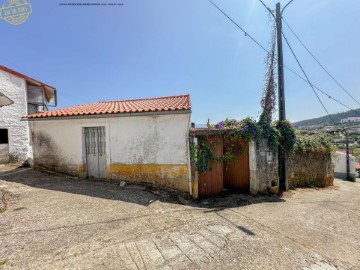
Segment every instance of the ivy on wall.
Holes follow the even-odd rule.
[[[206,137],[198,137],[198,142],[196,146],[193,142],[190,146],[190,153],[191,161],[199,172],[205,172],[209,170],[211,161],[224,162],[227,166],[232,163],[236,155],[241,154],[244,150],[239,142],[241,139],[247,142],[254,141],[257,145],[262,140],[266,140],[268,147],[272,152],[276,153],[281,145],[289,153],[295,153],[302,152],[324,154],[330,153],[334,150],[331,142],[331,138],[322,132],[295,131],[290,122],[288,121],[269,123],[260,119],[257,123],[251,117],[238,121],[234,119],[226,119],[216,124],[214,128],[233,130],[233,134],[224,134],[224,154],[220,157],[215,157],[213,143],[208,141]]]
[[[240,154],[244,151],[240,142],[242,140],[246,142],[254,141],[257,145],[262,140],[267,140],[268,147],[272,152],[276,153],[281,144],[287,151],[292,151],[294,145],[296,141],[295,130],[288,121],[270,123],[262,118],[257,122],[253,119],[248,117],[239,121],[234,119],[226,119],[214,125],[214,128],[220,129],[231,130],[233,134],[224,134],[224,154],[220,157],[215,157],[214,150],[214,145],[205,138],[207,137],[199,137],[197,145],[191,143],[191,161],[199,172],[205,172],[209,170],[209,165],[211,161],[223,162],[227,165],[230,165],[236,156]]]

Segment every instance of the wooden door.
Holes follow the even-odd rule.
[[[223,166],[222,162],[215,161],[211,161],[209,166],[209,170],[207,172],[199,173],[199,197],[205,197],[214,196],[220,194],[223,190]],[[221,157],[223,154],[223,136],[208,136],[203,139],[206,139],[208,143],[212,146],[214,151],[215,157]]]
[[[249,144],[240,138],[236,143],[233,153],[235,153],[235,157],[233,161],[229,164],[224,164],[224,188],[229,189],[238,190],[245,193],[248,193],[250,189],[250,178],[249,155]]]

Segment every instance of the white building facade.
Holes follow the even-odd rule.
[[[33,112],[39,111],[40,103],[32,103],[33,95],[28,91],[32,91],[36,93],[42,93],[43,98],[45,92],[55,98],[56,89],[16,72],[0,65],[0,91],[3,97],[11,101],[5,106],[0,106],[0,163],[17,162],[24,163],[22,162],[28,161],[31,165],[32,159],[32,151],[29,124],[27,121],[22,121],[22,117],[29,113],[29,108],[31,108]],[[41,109],[46,110],[47,109],[45,104],[42,99]]]
[[[335,154],[334,161],[334,176],[338,178],[343,178],[344,180],[347,176],[347,168],[346,157],[346,153],[337,151]],[[350,175],[351,176],[353,177],[357,177],[356,170],[355,171],[356,160],[354,156],[350,155],[349,155]]]
[[[341,123],[360,123],[360,117],[349,117],[341,119]]]
[[[101,102],[48,112],[36,114],[29,119],[33,138],[34,165],[47,168],[83,178],[101,178],[109,180],[120,180],[136,182],[146,182],[157,185],[162,185],[187,192],[191,191],[189,155],[189,131],[191,110],[190,99],[188,95],[150,99],[107,102]]]

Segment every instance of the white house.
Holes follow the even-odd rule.
[[[6,163],[10,161],[15,162],[23,162],[25,161],[32,162],[32,152],[30,136],[29,123],[21,120],[24,115],[31,113],[48,110],[48,106],[56,106],[56,89],[32,78],[3,66],[0,66],[0,153],[0,163]]]
[[[347,174],[346,155],[346,154],[347,153],[338,151],[335,153],[334,162],[334,166],[335,164],[334,171],[334,176],[338,178],[346,178]],[[356,162],[355,157],[351,155],[349,155],[350,173],[351,176],[353,177],[357,177],[355,168]]]
[[[41,166],[72,175],[84,178],[101,178],[131,181],[147,182],[157,185],[163,185],[191,193],[189,151],[189,134],[191,107],[189,95],[181,95],[157,98],[100,102],[29,115],[27,116],[32,132],[34,159],[34,166]]]
[[[349,117],[341,119],[341,123],[360,123],[360,117]]]

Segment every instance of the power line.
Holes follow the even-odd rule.
[[[350,107],[346,105],[340,101],[334,98],[324,91],[315,85],[311,83],[311,84],[313,87],[324,95],[341,105],[352,111],[353,111],[358,114],[360,114],[357,110],[353,109]],[[293,70],[289,68],[284,65],[284,67],[296,76],[307,83],[309,83],[308,81]]]
[[[325,95],[330,99],[334,100],[334,101],[348,109],[360,114],[359,112],[355,110],[344,104],[338,100],[332,97],[324,91],[322,90],[318,87],[307,80],[292,69],[285,65],[284,66],[284,67],[299,78],[307,83],[310,83],[311,86],[320,92]],[[268,50],[257,41],[245,30],[241,27],[228,15],[211,0],[208,1],[214,6],[227,18],[243,32],[256,44],[263,50],[267,53],[269,52]],[[271,11],[264,3],[262,0],[258,0],[265,6],[265,8]],[[290,0],[289,4],[292,2]]]
[[[329,113],[325,106],[316,92],[315,89],[309,79],[300,62],[288,41],[283,32],[282,34],[288,46],[296,61],[303,73],[306,78],[307,81],[311,87],[318,100],[322,106],[333,123],[335,126],[336,124],[335,122]]]
[[[272,10],[261,0],[259,0],[263,6],[267,9],[272,16],[272,18],[273,16],[275,20],[275,17]]]
[[[283,7],[281,14],[285,9],[285,8],[289,6],[294,0],[290,0],[284,7],[284,9]]]
[[[312,84],[311,84],[313,87],[329,98],[333,100],[343,106],[350,110],[354,111],[355,113],[360,114],[358,111],[351,108],[343,103],[332,97],[324,91]],[[297,73],[293,70],[285,65],[283,66],[299,78],[308,83],[310,82],[304,78]],[[273,14],[271,9],[261,0],[259,0],[262,5],[266,8],[271,15],[275,18]],[[287,6],[293,2],[293,0],[292,0],[282,9],[284,10]],[[291,30],[292,30],[290,27],[282,17],[282,19],[286,24],[289,28]],[[300,39],[298,37],[298,40],[302,43]],[[295,36],[297,35],[292,31]],[[311,55],[312,55],[310,51],[308,50]],[[305,45],[302,46],[306,47]],[[319,64],[321,65],[320,62]]]
[[[292,33],[301,44],[307,51],[312,57],[327,74],[339,87],[359,105],[360,105],[360,102],[356,99],[344,88],[324,66],[320,62],[308,48],[302,41],[299,37],[286,21],[282,16],[282,19],[285,23]],[[258,0],[260,1],[262,0]]]
[[[215,7],[226,17],[235,25],[247,36],[261,48],[266,52],[268,52],[268,50],[257,41],[247,32],[232,19],[221,9],[211,0],[207,0]]]

